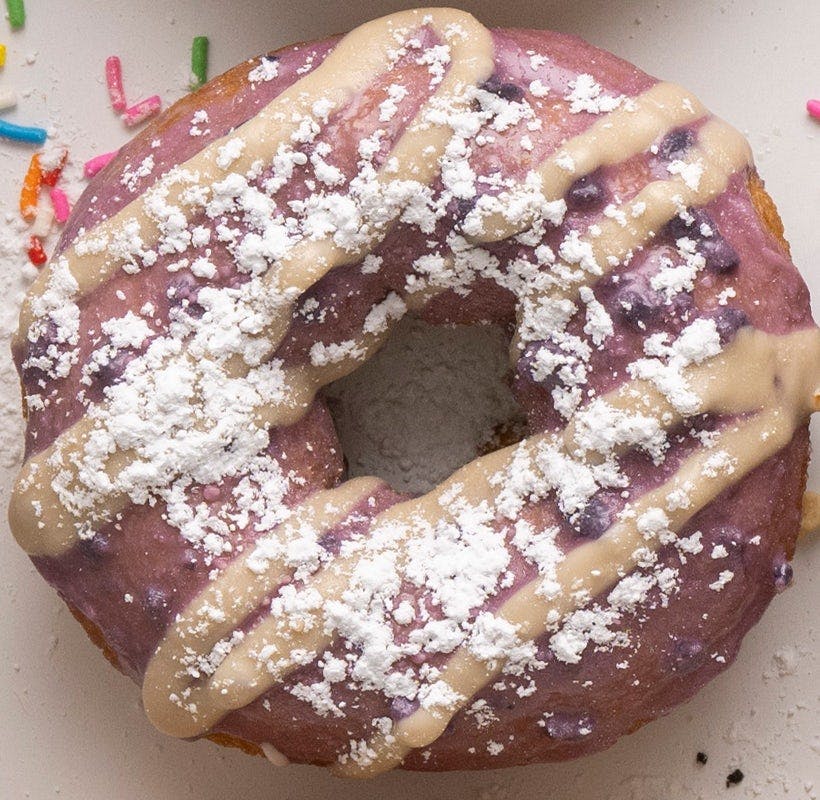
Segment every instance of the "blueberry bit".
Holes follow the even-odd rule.
[[[720,339],[721,343],[725,345],[733,339],[739,330],[749,324],[748,318],[744,311],[735,307],[728,306],[719,310],[713,317],[716,329]]]
[[[97,531],[92,538],[80,540],[80,548],[88,558],[95,561],[101,559],[110,553],[111,548],[110,537]]]
[[[780,559],[775,563],[773,571],[775,590],[779,594],[791,585],[793,578],[793,567],[789,562],[783,559]]]
[[[501,81],[499,77],[494,75],[483,84],[481,88],[510,102],[520,101],[524,97],[524,92],[523,88],[515,84]]]
[[[699,242],[698,249],[703,256],[708,269],[719,274],[726,274],[736,269],[740,263],[740,256],[728,241],[718,234]]]
[[[708,760],[708,755],[700,750],[696,755],[696,762],[701,765],[705,765]]]
[[[646,325],[663,312],[664,298],[661,293],[647,286],[641,287],[637,283],[633,284],[619,291],[615,299],[624,320],[634,328],[645,329]]]
[[[662,159],[673,160],[684,154],[694,143],[695,137],[692,131],[686,128],[678,128],[667,134],[661,142],[658,148],[658,153]]]
[[[687,208],[686,219],[679,215],[672,218],[667,224],[665,229],[667,234],[676,241],[682,238],[687,238],[697,241],[703,239],[702,229],[705,224],[714,234],[715,227],[711,217],[705,210],[694,208]]]
[[[577,211],[588,210],[603,205],[606,193],[601,177],[598,171],[577,179],[571,186],[567,194],[566,202],[569,209]]]
[[[92,379],[101,387],[108,387],[120,381],[129,363],[133,360],[136,355],[131,349],[126,349],[117,353],[114,358],[99,367]]]
[[[591,539],[598,539],[613,525],[616,520],[619,501],[617,495],[612,492],[599,492],[591,498],[579,515],[574,526],[577,532],[581,537]]]
[[[191,273],[183,272],[174,277],[169,283],[166,292],[170,306],[184,309],[190,316],[197,318],[201,317],[205,310],[197,301],[198,296],[201,285]]]
[[[700,657],[704,650],[704,644],[701,639],[686,637],[679,637],[675,643],[672,654],[675,664],[675,669],[686,672],[696,667],[700,662]]]
[[[403,719],[414,713],[419,708],[419,703],[400,696],[393,699],[391,703],[391,710],[393,718],[397,720]]]
[[[456,225],[460,228],[468,214],[474,209],[477,203],[477,197],[470,198],[459,198],[452,203],[452,212]]]
[[[737,784],[741,783],[744,778],[744,773],[740,769],[736,769],[726,776],[726,788],[737,785]]]

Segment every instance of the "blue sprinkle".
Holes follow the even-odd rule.
[[[42,128],[22,126],[7,122],[7,121],[0,119],[0,138],[4,138],[15,141],[38,144],[44,144],[48,135],[46,130]]]

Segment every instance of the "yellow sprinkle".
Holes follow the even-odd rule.
[[[0,68],[5,67],[6,55],[6,47],[4,44],[0,44]]]

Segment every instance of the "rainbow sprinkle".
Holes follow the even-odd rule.
[[[97,174],[115,158],[119,151],[114,151],[99,155],[85,162],[83,171],[86,178],[90,178]]]
[[[157,95],[153,95],[145,99],[126,109],[122,116],[123,121],[127,127],[133,127],[143,122],[161,111],[161,98]]]
[[[25,6],[23,0],[6,0],[6,4],[10,26],[14,30],[18,30],[24,27],[26,18]]]
[[[123,87],[121,62],[118,56],[110,56],[106,59],[105,66],[105,75],[108,92],[112,107],[118,113],[125,111],[127,104]]]
[[[54,212],[54,217],[59,224],[65,223],[68,218],[70,211],[70,206],[67,196],[64,191],[58,188],[55,188],[50,191],[50,198]]]
[[[0,111],[8,110],[16,106],[17,102],[17,94],[12,88],[0,88]]]
[[[24,219],[33,220],[36,214],[39,194],[42,183],[42,170],[39,155],[35,153],[32,157],[27,171],[22,184],[19,203],[20,212]]]
[[[43,145],[48,137],[47,131],[44,128],[21,126],[0,119],[0,137],[14,141]]]
[[[191,71],[192,75],[191,79],[190,88],[194,90],[199,88],[207,82],[209,41],[206,36],[197,36],[193,39],[191,51]]]
[[[31,236],[28,251],[28,256],[31,263],[38,267],[39,267],[45,264],[47,260],[47,256],[44,250],[42,242],[37,236]]]
[[[820,100],[815,99],[811,99],[807,102],[806,107],[807,111],[811,117],[815,118],[820,120]]]
[[[6,58],[6,45],[0,43],[0,68],[3,68],[5,66]]]
[[[68,150],[63,150],[56,162],[53,162],[47,165],[40,162],[43,169],[43,184],[53,188],[61,178],[63,169],[68,159]]]

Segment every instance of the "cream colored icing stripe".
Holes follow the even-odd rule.
[[[688,185],[680,178],[651,183],[621,209],[628,221],[624,226],[614,218],[604,220],[599,224],[600,234],[595,237],[587,236],[603,274],[611,269],[604,255],[608,254],[620,260],[644,242],[683,207],[704,204],[724,190],[730,177],[749,161],[748,145],[734,129],[719,120],[712,120],[702,127],[698,148],[691,155],[691,163],[701,163],[704,169],[696,187]],[[52,466],[55,452],[80,453],[96,422],[85,416],[48,448],[28,461],[19,477],[11,500],[13,531],[18,543],[31,554],[56,556],[76,544],[78,528],[109,518],[128,503],[127,496],[112,493],[80,515],[75,515],[62,504],[51,485],[58,470],[76,469],[75,459],[64,456],[59,467]],[[256,417],[261,427],[293,423],[307,409],[317,389],[358,366],[357,360],[338,363],[328,370],[314,370],[309,365],[289,375],[290,394],[284,407],[271,405],[257,410]],[[298,285],[300,295],[317,278],[314,270],[298,271],[299,260],[289,260],[283,271],[289,286]],[[118,451],[109,458],[105,471],[113,478],[133,459],[133,454]],[[268,336],[283,335],[290,320],[291,309],[289,305],[282,312]],[[383,337],[374,345],[364,335],[359,344],[371,354],[379,346]],[[234,373],[248,372],[244,362],[234,362]],[[40,500],[41,516],[35,515],[31,500]],[[578,284],[559,294],[574,297]]]
[[[162,730],[177,736],[187,736],[193,722],[198,732],[210,729],[223,714],[219,685],[212,680],[196,683],[204,674],[192,657],[210,652],[218,642],[230,636],[243,619],[256,610],[265,599],[275,594],[279,587],[292,574],[292,569],[281,562],[274,562],[267,569],[253,570],[248,566],[254,550],[267,542],[285,542],[304,528],[326,531],[344,521],[358,505],[366,501],[384,483],[376,478],[351,479],[335,489],[317,492],[292,510],[288,520],[247,548],[247,555],[234,561],[213,580],[178,617],[168,631],[149,664],[143,684],[143,701],[147,712],[153,719],[153,709],[161,708],[164,712]],[[187,668],[180,666],[193,661]]]
[[[127,508],[131,501],[126,493],[112,490],[87,507],[73,510],[66,507],[54,487],[57,474],[70,470],[76,482],[80,482],[84,467],[81,460],[87,443],[99,424],[98,420],[85,415],[50,446],[27,461],[17,480],[10,500],[9,515],[12,522],[12,531],[18,544],[32,556],[58,557],[79,542],[79,530],[94,530]],[[310,362],[283,370],[284,382],[288,389],[280,403],[270,403],[254,409],[253,424],[264,430],[293,424],[303,417],[312,403],[319,388],[348,374],[377,351],[385,342],[389,333],[389,328],[382,332],[364,335],[357,341],[358,356],[316,367]],[[134,451],[120,449],[110,455],[105,464],[105,473],[113,483],[120,472],[140,458]]]
[[[572,139],[561,147],[535,170],[547,200],[558,200],[564,197],[575,181],[601,167],[618,164],[645,151],[663,135],[673,129],[695,121],[708,113],[697,98],[678,85],[662,81],[602,118],[585,131]],[[535,219],[530,217],[511,222],[498,212],[483,218],[484,234],[470,238],[476,242],[492,242],[507,238],[531,226]],[[574,165],[572,171],[566,168],[567,163]]]
[[[658,550],[659,540],[647,541],[638,530],[634,519],[618,523],[598,541],[581,545],[567,554],[557,570],[556,581],[561,588],[554,599],[548,601],[538,594],[541,580],[536,580],[516,592],[495,615],[515,625],[522,640],[531,640],[547,632],[549,615],[564,615],[578,607],[577,593],[597,596],[637,566],[641,549]],[[701,449],[684,462],[672,479],[633,505],[637,516],[654,507],[665,508],[668,495],[691,484],[696,488],[688,494],[692,504],[686,509],[669,512],[671,531],[680,530],[690,517],[717,497],[730,483],[740,479],[787,444],[793,434],[793,422],[782,408],[763,412],[716,439],[716,446],[736,458],[733,481],[727,481],[725,476],[708,477],[703,473],[711,452]],[[470,699],[502,671],[503,663],[491,665],[478,659],[462,646],[446,664],[439,678],[462,699],[451,707],[434,711],[420,709],[396,724],[390,735],[377,737],[368,742],[367,750],[374,754],[370,763],[364,764],[351,760],[333,767],[334,773],[348,777],[366,777],[394,768],[411,750],[429,746],[443,733],[450,720]]]
[[[446,9],[413,9],[366,23],[343,38],[317,68],[296,82],[246,123],[210,145],[156,183],[169,193],[164,204],[177,206],[188,217],[192,211],[182,198],[193,186],[207,187],[225,178],[230,173],[247,173],[258,160],[268,163],[280,145],[289,146],[304,117],[314,118],[316,103],[323,103],[327,112],[339,109],[364,90],[382,73],[393,52],[410,31],[428,24],[451,48],[449,68],[433,94],[434,99],[448,98],[454,109],[465,103],[463,89],[488,79],[494,67],[494,49],[489,31],[465,11]],[[148,210],[151,188],[112,217],[78,238],[62,256],[69,262],[81,296],[111,276],[123,263],[95,245],[100,240],[113,241],[127,223],[137,220],[143,243],[157,243],[162,232]],[[430,183],[438,172],[438,160],[452,134],[448,125],[429,122],[430,101],[424,104],[392,150],[389,176],[383,170],[376,180],[389,182],[404,179]],[[340,248],[329,238],[301,242],[279,268],[285,273],[293,265],[310,277],[312,268],[328,271],[333,265],[356,261],[365,253]],[[15,345],[21,344],[34,320],[31,301],[47,289],[48,273],[43,271],[34,282],[23,305]],[[241,137],[246,144],[241,154],[225,170],[217,165],[219,151],[227,142]],[[271,271],[271,281],[277,280],[277,270]]]
[[[313,653],[332,642],[330,635],[319,635],[325,628],[320,604],[307,630],[293,630],[286,619],[268,617],[257,624],[232,650],[208,681],[210,688],[200,697],[195,718],[155,690],[157,685],[165,686],[176,667],[168,661],[163,645],[146,673],[145,684],[151,696],[143,702],[152,722],[163,731],[183,737],[201,734],[217,719],[234,709],[242,708],[277,683],[293,668],[288,655],[293,650]],[[692,386],[703,387],[702,409],[733,413],[757,412],[762,408],[775,408],[774,415],[790,426],[807,412],[805,398],[811,395],[812,380],[820,354],[820,342],[814,330],[780,337],[749,329],[741,332],[734,343],[713,360],[688,372],[687,379]],[[551,435],[539,435],[468,464],[427,496],[392,506],[372,521],[371,527],[402,525],[408,537],[415,526],[435,522],[450,513],[438,501],[454,484],[463,487],[461,496],[469,503],[477,503],[493,495],[492,476],[503,474],[511,465],[516,449],[524,447],[533,454],[540,442],[551,440]],[[366,551],[359,555],[337,559],[306,581],[306,587],[327,599],[341,594],[360,559],[368,556]],[[653,386],[636,381],[602,398],[610,404],[643,412],[649,407],[661,408],[665,401]],[[707,483],[709,487],[722,483],[717,493],[744,473],[735,471],[731,476],[723,474]],[[638,513],[658,503],[660,488],[637,502]],[[675,512],[681,525],[701,507],[696,504]],[[747,382],[746,365],[759,354],[761,369]],[[714,449],[702,450],[687,463],[701,463],[724,444],[720,443]],[[605,549],[597,567],[614,582],[617,574],[608,572]],[[676,480],[681,487],[689,480],[689,472],[680,473],[667,487],[671,491]],[[803,368],[793,372],[786,369],[786,353]],[[666,428],[675,425],[680,418],[672,414],[661,417]],[[740,434],[730,433],[725,440],[734,446]],[[754,442],[754,428],[748,428],[745,440]],[[266,664],[281,662],[273,674]],[[768,412],[760,412],[754,419],[761,420]],[[190,605],[195,615],[199,600]],[[267,658],[257,658],[263,648]],[[206,696],[211,705],[202,706]],[[753,454],[743,454],[743,458],[754,458]],[[755,464],[769,456],[763,454]],[[749,450],[764,453],[754,446]],[[212,647],[218,638],[208,641]]]
[[[567,554],[557,570],[557,581],[561,588],[549,601],[539,594],[541,580],[532,581],[503,604],[497,615],[516,626],[519,638],[531,641],[550,630],[548,620],[557,613],[559,619],[579,605],[575,599],[580,592],[594,598],[638,566],[641,548],[657,550],[661,543],[656,539],[648,540],[636,527],[641,514],[656,506],[668,513],[670,531],[679,532],[689,519],[723,491],[788,445],[797,426],[816,408],[816,394],[820,373],[820,336],[814,328],[778,338],[773,352],[780,352],[779,368],[767,369],[779,361],[764,358],[764,368],[759,370],[756,362],[747,360],[748,345],[766,335],[754,330],[740,333],[741,346],[732,349],[731,360],[724,360],[724,370],[716,373],[727,394],[716,403],[718,408],[731,408],[739,395],[737,384],[745,385],[746,390],[764,389],[763,410],[720,433],[710,449],[700,448],[681,465],[671,479],[633,504],[634,515],[619,521],[599,540],[584,544]],[[503,662],[492,666],[474,657],[462,646],[445,666],[440,677],[460,699],[447,709],[419,710],[394,725],[390,734],[380,734],[369,742],[366,750],[374,755],[366,764],[349,760],[334,767],[336,774],[352,777],[367,777],[396,767],[410,751],[431,745],[467,701],[503,671]],[[713,452],[727,452],[731,458],[731,470],[713,471],[707,463]],[[670,508],[666,499],[677,491],[686,491],[690,501],[686,508]],[[750,364],[754,362],[756,374],[750,387],[746,382]]]

